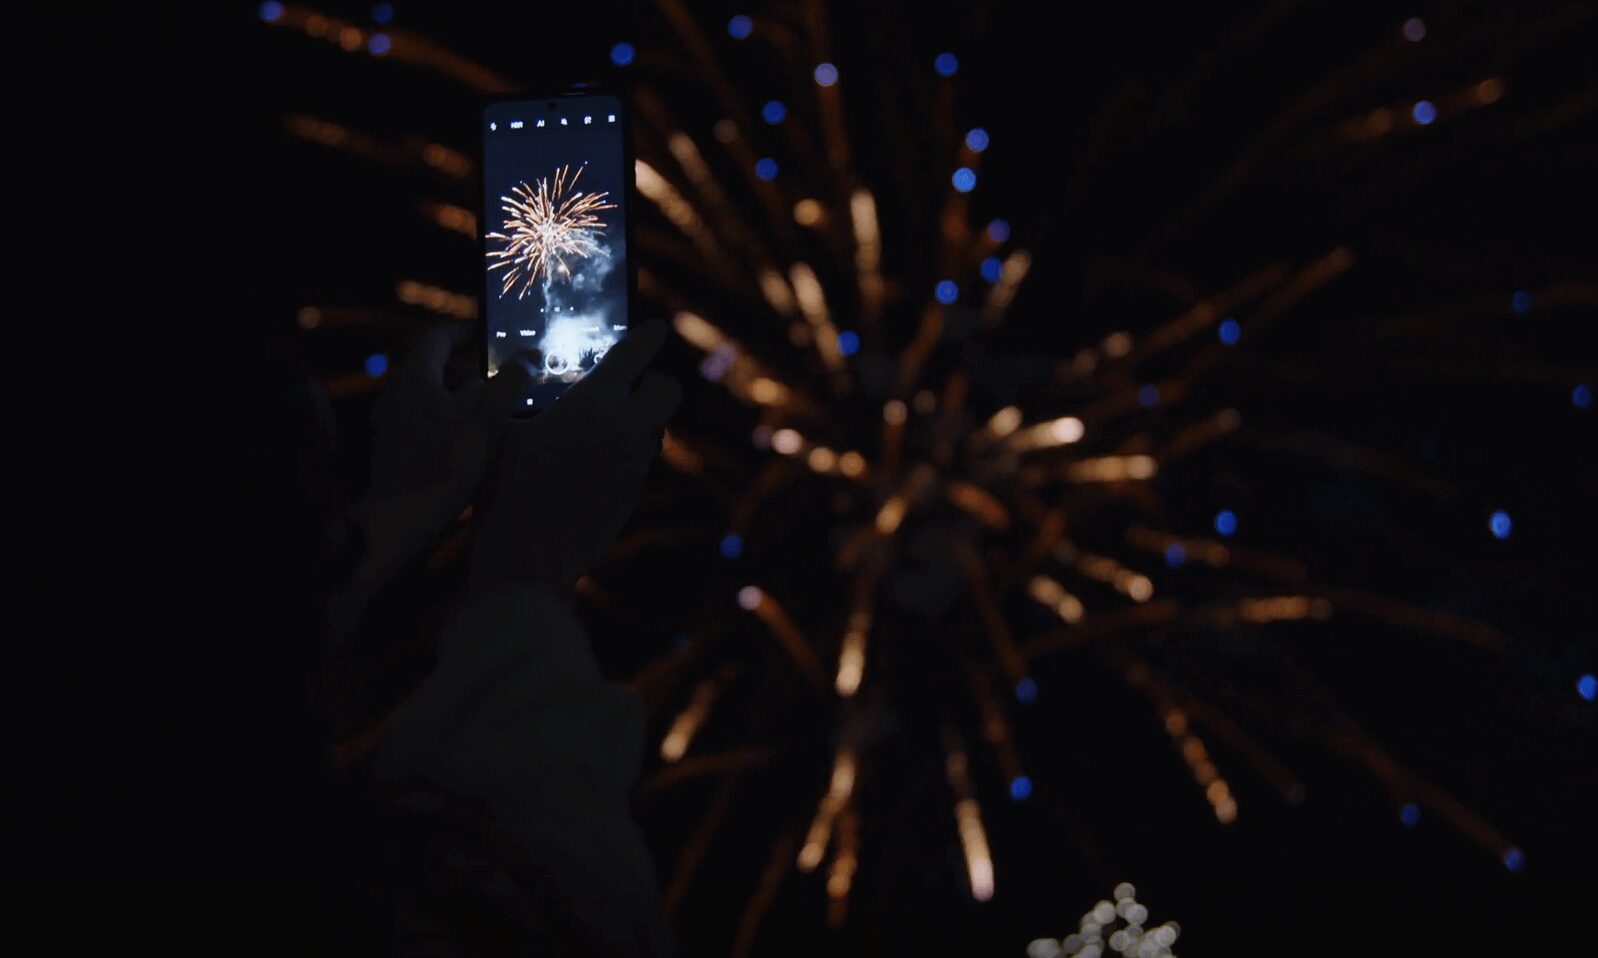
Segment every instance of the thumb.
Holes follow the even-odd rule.
[[[535,370],[541,366],[541,355],[536,351],[522,352],[501,364],[493,377],[471,387],[476,394],[472,399],[474,414],[480,417],[497,419],[513,415],[523,407],[535,378]]]
[[[427,330],[413,345],[410,353],[402,367],[401,377],[407,385],[442,392],[444,367],[453,349],[462,343],[471,331],[466,323],[436,325]]]

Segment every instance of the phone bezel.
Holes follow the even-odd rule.
[[[626,300],[627,335],[631,335],[638,321],[637,268],[634,256],[633,208],[637,198],[636,169],[631,118],[631,103],[624,88],[585,86],[554,94],[533,96],[526,93],[500,94],[480,98],[477,109],[478,123],[475,187],[476,204],[478,211],[477,232],[478,258],[477,265],[482,303],[478,322],[483,342],[480,359],[480,376],[488,377],[491,342],[488,314],[492,286],[484,269],[487,256],[487,226],[489,214],[484,173],[488,138],[487,114],[489,107],[511,103],[526,103],[533,105],[554,101],[559,106],[562,102],[600,96],[612,97],[617,101],[622,129],[622,160],[625,197],[622,228],[626,252],[627,295]],[[548,107],[538,106],[538,113],[548,112]]]

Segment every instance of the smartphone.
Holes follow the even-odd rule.
[[[636,297],[635,273],[629,261],[630,229],[629,207],[634,191],[634,167],[624,99],[612,93],[575,91],[556,96],[497,99],[483,106],[481,163],[482,203],[479,221],[484,269],[485,375],[491,377],[520,354],[536,353],[533,384],[524,404],[529,409],[545,408],[587,373],[627,331]]]

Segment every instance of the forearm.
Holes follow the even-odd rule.
[[[393,783],[417,778],[456,794],[481,800],[498,827],[544,880],[539,896],[545,905],[576,919],[596,953],[611,955],[663,954],[666,944],[660,929],[653,872],[643,843],[628,811],[628,794],[641,752],[642,708],[632,696],[602,680],[578,621],[549,592],[521,586],[471,598],[444,631],[437,670],[396,715],[373,763],[379,778]]]
[[[330,593],[329,618],[332,634],[337,638],[348,637],[355,632],[369,605],[409,565],[425,552],[430,538],[418,532],[426,523],[418,520],[429,507],[428,497],[368,497],[350,506],[334,526],[343,552],[337,564],[337,575]]]

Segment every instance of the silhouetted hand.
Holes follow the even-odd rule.
[[[528,385],[530,373],[519,363],[490,380],[474,380],[452,394],[443,383],[443,370],[453,348],[468,339],[472,330],[465,324],[435,327],[418,340],[408,358],[380,398],[373,414],[374,444],[371,487],[366,497],[349,510],[365,536],[365,551],[352,584],[354,592],[370,594],[419,553],[464,510],[480,486],[496,444]]]
[[[630,396],[626,391],[665,341],[665,323],[655,320],[639,326],[614,347],[588,376],[571,387],[550,408],[528,421],[513,421],[505,427],[501,456],[472,556],[471,589],[478,591],[506,584],[531,583],[562,590],[605,556],[634,509],[650,465],[659,450],[665,424],[681,400],[681,388],[674,380],[655,371],[644,375]]]

